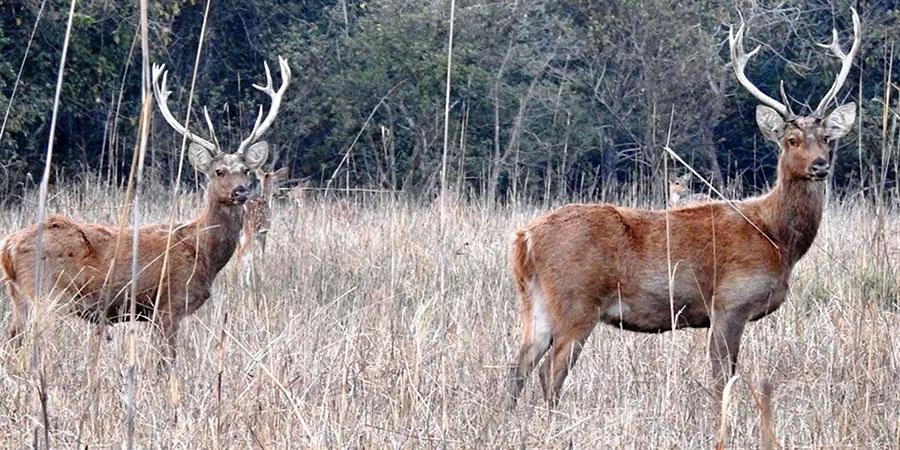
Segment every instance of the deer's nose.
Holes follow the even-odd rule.
[[[242,204],[246,201],[249,196],[250,192],[248,188],[242,185],[241,185],[234,188],[231,194],[232,199],[238,203]]]
[[[827,160],[823,158],[816,158],[813,162],[809,169],[809,173],[812,178],[817,179],[824,179],[828,175],[830,166]]]

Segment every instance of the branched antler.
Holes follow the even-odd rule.
[[[729,42],[733,69],[738,80],[745,89],[762,103],[774,109],[788,121],[796,117],[790,107],[790,102],[785,92],[783,80],[780,85],[781,103],[761,92],[746,76],[744,72],[747,63],[760,49],[759,45],[747,54],[743,48],[743,41],[745,26],[743,20],[736,33],[730,27],[729,32]],[[822,117],[826,109],[835,98],[837,93],[845,82],[860,44],[860,19],[855,9],[851,8],[853,14],[854,34],[854,40],[849,53],[844,53],[839,42],[837,30],[832,30],[833,38],[831,44],[818,44],[822,47],[828,49],[841,60],[842,66],[833,84],[814,111],[815,116]]]
[[[760,91],[745,75],[745,68],[748,61],[760,50],[761,46],[758,46],[748,53],[744,53],[743,42],[745,27],[743,21],[735,34],[733,28],[729,28],[729,43],[733,69],[736,76],[741,85],[752,95],[762,103],[774,109],[784,117],[789,118],[793,117],[793,113],[789,106],[789,102],[782,86],[781,91],[784,103],[779,102],[773,98]]]
[[[282,56],[278,57],[282,83],[277,92],[273,87],[273,82],[268,64],[264,63],[265,71],[267,82],[266,86],[262,86],[254,84],[253,87],[269,95],[272,101],[268,114],[263,119],[263,106],[259,106],[259,112],[253,128],[249,135],[240,144],[237,153],[242,154],[249,146],[255,142],[269,129],[278,113],[285,92],[291,80],[291,72],[287,62]]]
[[[822,47],[831,50],[833,54],[841,60],[842,66],[833,84],[822,99],[815,111],[816,116],[821,117],[832,100],[836,97],[837,93],[845,82],[853,63],[853,59],[859,48],[860,42],[860,20],[855,8],[851,8],[854,28],[854,39],[849,53],[845,54],[840,45],[838,37],[838,33],[836,29],[832,30],[833,39],[831,44],[817,44]]]
[[[167,105],[167,100],[171,92],[167,88],[167,72],[164,65],[160,65],[154,64],[152,70],[152,82],[154,94],[161,113],[169,125],[174,129],[195,143],[209,150],[214,154],[220,153],[218,142],[214,143],[202,138],[191,132],[174,117]],[[212,125],[207,113],[207,122],[213,139],[215,142],[215,137]]]

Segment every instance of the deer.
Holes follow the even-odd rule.
[[[268,143],[260,139],[274,122],[291,78],[291,72],[286,60],[279,57],[282,85],[275,91],[269,69],[265,63],[267,86],[253,86],[270,97],[271,105],[265,117],[261,106],[253,129],[233,153],[223,152],[216,137],[208,112],[203,108],[211,140],[200,137],[179,122],[168,108],[167,72],[164,66],[154,64],[152,72],[152,89],[161,114],[166,122],[177,132],[189,140],[188,158],[194,169],[208,179],[203,205],[193,220],[173,227],[166,224],[140,226],[137,258],[140,270],[136,280],[132,280],[132,230],[122,230],[116,226],[79,222],[62,215],[53,215],[42,224],[34,224],[8,235],[0,248],[0,265],[7,293],[12,305],[12,314],[7,330],[16,352],[22,343],[22,335],[30,305],[58,298],[63,310],[97,325],[114,324],[131,320],[154,323],[162,339],[162,363],[174,362],[176,355],[176,337],[180,321],[195,312],[209,299],[216,276],[230,260],[236,248],[244,220],[243,204],[248,200],[252,172],[263,165],[268,155]],[[36,290],[36,234],[39,227],[43,227],[42,277],[47,284]],[[130,294],[131,283],[137,283],[133,317]],[[164,275],[163,262],[168,245],[168,266]]]
[[[291,188],[287,189],[285,196],[293,203],[299,206],[301,206],[307,201],[308,193],[311,189],[311,181],[309,177],[298,179],[297,182]]]
[[[699,193],[692,193],[690,186],[691,174],[687,173],[670,179],[669,184],[669,195],[668,202],[670,207],[695,203],[705,202],[711,200],[710,195]]]
[[[785,300],[793,267],[813,245],[824,209],[824,182],[829,172],[829,144],[848,133],[856,119],[855,103],[847,103],[825,114],[847,77],[859,47],[859,17],[853,9],[854,40],[848,54],[841,49],[836,29],[828,49],[841,61],[841,68],[830,88],[810,115],[794,115],[782,83],[780,102],[760,91],[744,74],[746,63],[761,47],[745,54],[743,47],[745,24],[728,32],[732,69],[740,85],[761,103],[756,107],[756,121],[763,135],[780,148],[776,183],[766,194],[740,201],[716,201],[666,210],[643,210],[608,204],[569,204],[537,217],[515,232],[510,253],[511,272],[520,302],[522,341],[514,355],[506,385],[507,407],[513,408],[528,376],[547,353],[539,374],[544,397],[551,411],[558,406],[562,386],[597,322],[636,332],[659,333],[684,328],[708,328],[708,352],[713,383],[713,405],[720,404],[725,381],[735,373],[741,339],[746,324],[775,312]]]
[[[266,238],[271,225],[271,215],[273,198],[281,182],[287,178],[288,170],[285,166],[275,171],[256,170],[256,175],[259,185],[259,190],[255,195],[251,195],[244,205],[245,212],[241,242],[237,254],[244,257],[251,252],[253,247],[258,246],[261,252],[265,253]]]
[[[275,171],[256,170],[256,177],[259,184],[259,190],[250,196],[244,205],[244,214],[241,240],[235,257],[242,262],[244,268],[243,276],[241,280],[242,286],[246,288],[252,288],[257,260],[264,255],[268,235],[271,225],[272,201],[280,182],[287,178],[288,169],[284,167]]]

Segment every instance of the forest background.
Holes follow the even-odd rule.
[[[591,198],[626,184],[634,194],[659,193],[665,183],[642,182],[659,179],[666,166],[663,149],[672,119],[670,147],[718,186],[727,185],[757,192],[774,182],[777,148],[762,141],[754,121],[755,100],[741,89],[729,68],[728,29],[743,18],[749,23],[747,49],[763,46],[748,66],[748,77],[772,96],[782,79],[796,106],[817,102],[832,83],[838,67],[837,59],[816,44],[830,42],[832,27],[837,29],[846,48],[852,33],[850,6],[858,8],[863,25],[861,50],[837,103],[855,101],[861,106],[858,131],[835,146],[832,186],[841,193],[895,194],[898,163],[895,139],[897,88],[890,80],[899,30],[896,4],[885,1],[748,2],[637,0],[552,0],[510,1],[460,0],[457,4],[451,92],[447,183],[460,194],[495,201],[521,196],[532,198]],[[427,0],[334,1],[220,0],[211,9],[194,106],[195,130],[205,130],[198,112],[207,104],[224,147],[233,147],[252,126],[257,105],[266,101],[250,84],[263,82],[262,62],[274,63],[278,54],[287,57],[295,76],[278,122],[268,138],[278,152],[273,165],[290,167],[293,182],[395,190],[426,198],[437,193],[442,152],[449,9],[447,2]],[[57,177],[92,173],[111,183],[123,183],[133,157],[140,95],[139,50],[135,48],[137,10],[135,1],[85,0],[78,4],[56,135]],[[29,51],[0,139],[0,198],[14,199],[31,185],[42,164],[48,137],[52,96],[65,25],[66,5],[59,0],[0,1],[0,105],[8,106],[25,52]],[[178,117],[183,117],[205,4],[194,1],[150,1],[151,62],[164,63],[170,71],[171,106]],[[148,162],[150,176],[163,183],[173,182],[180,141],[156,113]]]

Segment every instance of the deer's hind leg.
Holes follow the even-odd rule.
[[[524,386],[526,380],[537,364],[550,347],[551,339],[551,331],[550,316],[544,296],[536,279],[534,279],[529,285],[524,292],[520,293],[522,304],[521,310],[523,323],[523,341],[511,366],[506,388],[509,396],[508,408],[513,408]]]
[[[22,345],[23,337],[27,321],[28,313],[28,306],[24,300],[19,294],[13,284],[8,282],[6,286],[7,295],[10,301],[11,311],[10,320],[7,326],[8,341],[12,346],[14,352],[18,351]]]
[[[551,409],[556,408],[564,381],[580,355],[585,342],[590,335],[597,322],[597,306],[590,300],[573,294],[568,296],[566,303],[556,302],[562,310],[556,312],[558,316],[555,321],[558,325],[553,329],[552,338],[552,352],[542,365],[540,376],[545,399]]]

